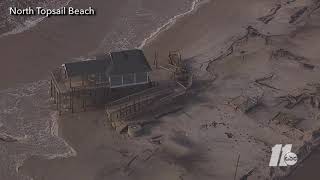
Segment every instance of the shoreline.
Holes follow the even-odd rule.
[[[13,35],[17,34],[22,33],[34,27],[39,23],[45,20],[47,17],[43,16],[45,17],[41,17],[35,18],[27,19],[21,27],[21,24],[19,24],[19,26],[7,32],[0,34],[0,41],[1,39],[1,38],[6,36]],[[64,7],[69,5],[69,3],[73,0],[69,0],[63,4],[59,7]]]
[[[207,3],[209,3],[213,0],[194,0],[190,9],[190,10],[187,11],[183,13],[175,15],[173,18],[169,19],[167,23],[164,24],[159,27],[147,37],[142,41],[138,48],[139,49],[143,49],[144,46],[152,42],[152,40],[156,39],[158,35],[171,27],[180,19],[186,17],[184,16],[192,15],[193,12],[197,11],[198,8],[201,8],[201,6]]]

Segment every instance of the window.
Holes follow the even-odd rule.
[[[124,75],[123,76],[123,83],[126,84],[133,84],[134,82],[134,74],[126,74]]]
[[[111,82],[111,86],[121,86],[122,84],[122,75],[112,75],[114,76],[110,76]]]

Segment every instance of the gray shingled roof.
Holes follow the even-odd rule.
[[[111,72],[111,74],[125,74],[132,73],[137,72],[135,73],[142,72],[149,72],[152,70],[146,59],[142,50],[135,49],[133,50],[128,50],[117,52],[111,52],[111,57],[113,65]]]
[[[100,55],[98,59],[92,60],[80,61],[68,63],[64,64],[65,67],[67,72],[68,76],[77,76],[83,74],[87,74],[102,73],[106,72],[108,67],[110,67],[111,61],[109,56],[107,56],[101,57]]]
[[[152,70],[146,59],[142,50],[133,49],[135,50],[130,50],[115,52],[110,53],[111,57],[108,55],[101,56],[97,56],[95,60],[80,61],[68,63],[64,64],[67,72],[68,76],[75,76],[83,74],[105,73],[117,75],[118,74],[122,74],[144,72],[148,72]]]

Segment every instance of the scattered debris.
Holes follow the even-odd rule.
[[[314,131],[313,130],[312,135],[313,139],[316,139],[320,137],[320,129],[318,129]]]
[[[291,16],[290,19],[289,23],[291,24],[295,22],[296,22],[296,20],[300,18],[308,9],[308,7],[305,7],[301,9]]]
[[[236,110],[240,110],[241,112],[246,113],[253,109],[255,107],[260,103],[261,99],[261,97],[260,96],[254,97],[243,96],[239,96],[229,102],[227,103],[230,105]]]
[[[251,26],[246,27],[247,33],[243,36],[234,41],[224,53],[219,56],[208,61],[206,61],[210,63],[224,59],[232,54],[233,54],[235,46],[236,46],[244,42],[247,42],[250,37],[260,37],[264,39],[265,39],[265,43],[268,44],[269,40],[269,36],[267,35],[265,35],[259,32],[258,30]],[[207,68],[207,72],[208,70],[209,65]]]
[[[262,78],[260,78],[256,80],[255,81],[256,84],[270,88],[276,90],[281,90],[277,88],[265,83],[266,82],[262,82],[268,80],[269,80],[275,77],[274,76],[273,74]]]
[[[280,5],[282,4],[277,4],[277,5],[276,7],[271,9],[270,12],[271,13],[262,17],[258,18],[258,20],[263,22],[264,24],[268,24],[274,17],[274,16],[278,11],[279,10],[280,10],[282,6]]]
[[[281,112],[279,112],[267,123],[269,124],[274,121],[274,120],[278,118],[279,115],[280,117]]]
[[[275,124],[280,125],[286,125],[292,127],[296,127],[300,122],[304,120],[303,118],[300,118],[292,114],[283,112],[280,112],[276,114],[272,119],[273,122],[275,122]]]
[[[313,70],[315,67],[315,65],[310,64],[306,58],[301,56],[299,56],[287,50],[283,49],[279,49],[274,51],[273,50],[271,57],[273,59],[286,58],[290,60],[296,61],[298,63],[304,68],[311,70]]]
[[[283,96],[279,97],[279,98],[284,100],[288,102],[287,105],[285,105],[286,108],[291,109],[293,108],[308,98],[310,97],[306,94],[301,94],[296,96],[291,95]]]
[[[0,141],[9,142],[17,142],[18,140],[18,139],[9,135],[3,133],[1,134],[0,135]]]
[[[121,134],[122,133],[126,132],[128,128],[128,123],[127,123],[124,121],[115,121],[111,123],[111,125],[117,132]]]
[[[225,135],[226,134],[228,138],[233,138],[235,136],[231,133],[227,133],[226,131]]]
[[[148,149],[144,150],[141,155],[139,159],[140,159],[145,162],[146,161],[150,160],[155,154],[157,151],[158,153],[158,148],[154,150]]]
[[[247,180],[249,176],[251,176],[256,169],[257,168],[254,168],[240,178],[240,180]]]
[[[153,144],[159,145],[162,144],[163,139],[163,135],[157,135],[159,136],[155,136],[150,139],[150,142]]]
[[[207,128],[212,127],[216,128],[218,126],[216,125],[221,125],[226,126],[226,124],[224,123],[219,123],[215,121],[213,121],[213,122],[201,125],[200,128],[201,129],[209,129]]]
[[[320,85],[318,84],[308,84],[309,87],[302,90],[294,95],[288,94],[290,95],[277,97],[283,101],[287,101],[287,105],[285,107],[289,109],[291,109],[298,105],[306,100],[309,100],[309,104],[313,107],[316,108],[320,108]]]
[[[320,97],[317,95],[312,95],[310,98],[310,103],[312,107],[316,108],[320,108]]]
[[[140,156],[138,155],[137,155],[133,157],[127,164],[125,168],[125,170],[128,170],[129,169],[131,164]]]

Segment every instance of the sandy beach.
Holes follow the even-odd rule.
[[[319,110],[311,105],[307,100],[288,108],[287,100],[282,101],[280,97],[291,95],[297,97],[302,94],[313,94],[320,76],[317,45],[319,37],[319,1],[297,1],[244,0],[238,1],[224,0],[215,0],[206,2],[193,12],[169,24],[155,37],[149,39],[143,49],[150,63],[152,62],[156,51],[160,62],[166,61],[169,51],[179,50],[184,58],[192,67],[195,80],[188,97],[171,106],[183,105],[183,110],[161,117],[158,123],[148,126],[149,132],[138,138],[130,138],[113,131],[106,123],[103,110],[99,109],[91,112],[64,115],[56,118],[59,123],[59,137],[52,136],[49,143],[31,139],[42,139],[36,134],[23,141],[9,143],[7,151],[16,148],[23,152],[27,143],[35,149],[46,146],[46,153],[36,152],[21,153],[26,160],[17,171],[19,175],[5,172],[4,177],[8,179],[25,179],[29,176],[36,180],[46,180],[67,179],[71,180],[134,179],[184,179],[210,179],[225,180],[234,178],[237,161],[239,157],[236,179],[249,175],[248,179],[275,179],[290,173],[290,168],[272,168],[268,166],[272,146],[276,144],[293,144],[293,151],[297,153],[307,144],[317,144],[317,139],[311,134],[320,128]],[[90,55],[116,49],[136,47],[158,27],[153,24],[154,30],[142,31],[126,21],[115,22],[114,17],[119,16],[128,11],[126,1],[93,1],[88,4],[105,9],[94,18],[49,18],[28,31],[0,39],[0,49],[6,65],[0,72],[1,78],[1,88],[7,88],[17,84],[45,79],[49,70],[71,58]],[[42,89],[39,98],[36,91],[18,102],[23,107],[28,105],[29,97],[38,99],[25,113],[41,107],[41,116],[30,116],[28,122],[40,117],[42,119],[50,113],[50,101],[38,102],[48,98],[46,90],[47,84],[45,82],[35,87]],[[247,113],[242,112],[233,107],[230,102],[240,96],[249,97],[262,97],[260,104]],[[279,114],[292,117],[299,123],[289,125],[275,118]],[[120,42],[115,42],[117,37],[123,37],[119,29],[128,26],[134,28],[125,34],[135,38],[126,37]],[[144,2],[144,5],[157,12],[165,11],[160,5]],[[170,11],[173,15],[158,19],[163,25],[180,9],[178,5]],[[56,152],[68,152],[68,158],[45,158]],[[87,6],[88,2],[80,0],[72,2],[72,6]],[[157,136],[161,137],[161,144],[150,141]],[[22,130],[28,133],[28,128],[35,124],[30,123]],[[33,131],[43,131],[44,127],[40,126]],[[154,19],[142,19],[146,24]],[[296,13],[306,7],[305,13]],[[259,84],[259,80],[264,78],[265,82]],[[299,153],[303,158],[307,153]],[[6,169],[2,168],[0,172],[4,173]],[[18,120],[24,125],[25,120]],[[151,115],[142,118],[153,118]],[[26,47],[27,42],[33,43]],[[110,3],[117,4],[110,7]],[[43,120],[37,123],[47,122]]]

